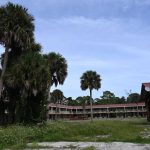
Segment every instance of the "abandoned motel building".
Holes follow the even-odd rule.
[[[93,105],[92,107],[93,115],[94,118],[120,118],[135,117],[139,117],[150,118],[148,111],[149,112],[150,112],[150,108],[146,106],[148,105],[149,106],[148,102],[150,101],[150,82],[148,83],[142,83],[141,92],[141,100],[144,102],[134,103],[116,104],[97,105]],[[48,106],[48,119],[51,120],[55,120],[57,116],[57,119],[61,118],[62,119],[78,120],[79,119],[87,119],[91,116],[90,115],[91,110],[90,105],[86,106],[83,108],[83,106],[72,106],[57,104],[50,103]]]

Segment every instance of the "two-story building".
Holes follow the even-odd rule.
[[[113,118],[120,117],[124,118],[129,117],[146,117],[147,114],[146,113],[145,103],[141,102],[143,103],[138,103],[120,104],[116,104],[98,105],[94,105],[92,106],[93,112],[93,117],[96,118]],[[84,108],[81,106],[70,106],[57,104],[57,107],[56,105],[51,103],[48,107],[49,107],[48,116],[49,119],[55,119],[55,117],[60,118],[77,119],[85,119],[90,117],[90,107],[89,105],[84,107]]]

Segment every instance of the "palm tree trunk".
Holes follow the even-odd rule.
[[[83,113],[85,119],[85,102],[83,105]]]
[[[48,102],[50,102],[51,94],[50,92],[51,88],[51,84],[48,89]]]
[[[91,114],[91,122],[93,122],[93,115],[92,102],[92,90],[90,88],[90,102]]]
[[[47,101],[48,103],[51,102],[50,97],[51,99],[50,89],[51,91],[51,87],[50,85],[47,89],[47,95],[48,93],[47,97]],[[47,111],[46,116],[47,114],[47,121],[49,117],[48,112]],[[48,105],[47,106],[48,108]]]
[[[0,125],[4,125],[5,124],[4,121],[4,117],[5,115],[4,110],[5,112],[4,106],[4,102],[2,101],[0,101]]]
[[[3,83],[3,78],[5,73],[8,60],[8,55],[9,49],[7,46],[5,49],[4,60],[3,64],[2,69],[0,80],[0,99],[2,95]]]

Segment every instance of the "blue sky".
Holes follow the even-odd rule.
[[[96,72],[101,75],[102,85],[99,91],[93,91],[93,97],[100,97],[103,91],[108,90],[114,92],[116,96],[127,96],[127,92],[131,91],[140,93],[141,83],[150,81],[150,71],[149,67],[150,61],[150,0],[23,0],[25,1],[17,0],[9,0],[12,2],[20,4],[29,9],[29,13],[33,15],[35,19],[35,35],[36,41],[42,45],[43,53],[48,53],[52,51],[58,52],[64,56],[67,60],[69,68],[68,69],[68,76],[63,86],[58,86],[64,93],[66,97],[72,96],[73,97],[89,95],[89,91],[82,91],[80,88],[80,77],[82,73],[88,70],[98,71]],[[7,0],[1,0],[0,5],[5,4]],[[4,48],[0,47],[0,53],[4,52]],[[51,88],[55,90],[55,87]]]

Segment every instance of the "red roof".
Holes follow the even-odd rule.
[[[150,82],[146,82],[148,83],[142,83],[142,85],[144,85],[146,87],[150,87]]]

